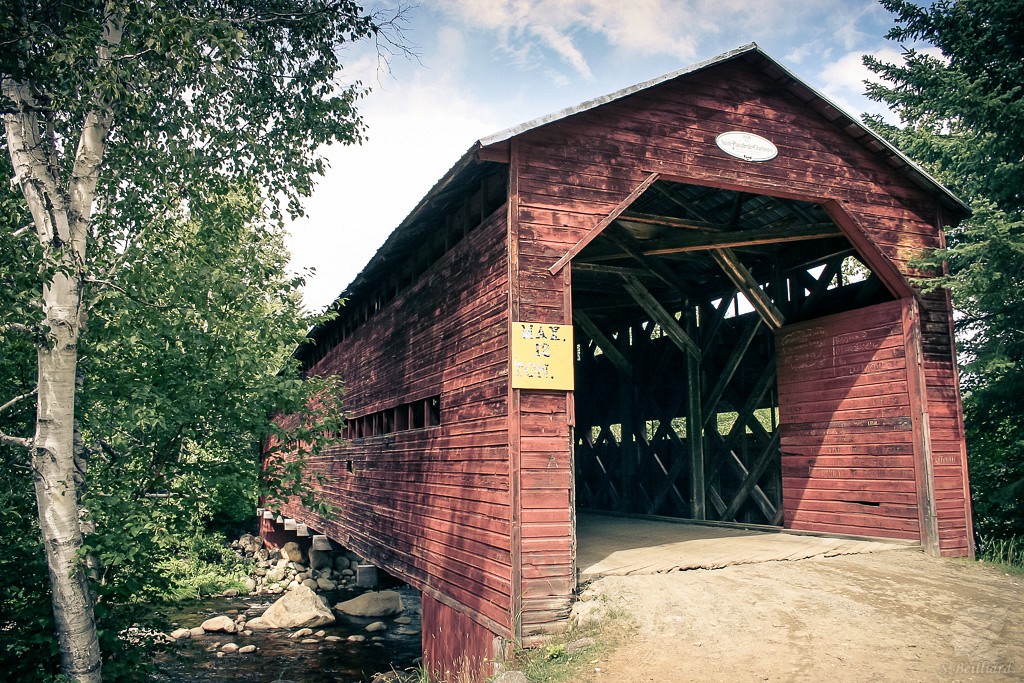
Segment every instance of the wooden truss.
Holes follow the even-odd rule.
[[[842,263],[851,252],[848,248],[813,264],[799,263],[784,271],[778,269],[762,283],[731,249],[714,247],[706,257],[720,269],[723,285],[700,301],[675,272],[618,233],[610,241],[633,256],[634,267],[574,261],[574,278],[593,278],[590,287],[626,292],[629,300],[612,315],[598,307],[577,306],[573,315],[578,341],[576,469],[578,507],[625,513],[778,525],[782,522],[782,495],[773,332],[790,320],[819,314],[824,306],[856,307],[876,298],[882,288],[874,276],[852,283],[842,276]],[[746,313],[739,308],[743,300],[750,306]]]

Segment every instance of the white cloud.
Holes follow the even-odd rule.
[[[891,20],[868,0],[631,0],[437,0],[412,11],[409,38],[423,44],[421,63],[395,60],[395,78],[380,64],[373,49],[355,50],[346,60],[346,79],[361,80],[375,91],[359,105],[369,128],[369,141],[362,147],[330,150],[331,170],[307,205],[308,218],[293,223],[290,243],[296,268],[314,266],[318,273],[305,290],[307,305],[314,310],[328,304],[363,267],[383,241],[474,140],[491,133],[752,41],[800,66],[797,73],[855,116],[864,110],[885,111],[863,99],[863,80],[872,76],[861,63],[861,53],[870,51],[892,62],[900,58],[895,48],[877,49]]]
[[[569,36],[548,25],[537,25],[530,27],[530,32],[539,37],[552,49],[575,69],[580,75],[589,80],[593,80],[593,74],[583,55],[575,45]]]
[[[864,50],[849,52],[834,60],[825,64],[817,76],[823,93],[856,117],[862,112],[881,114],[891,121],[895,122],[895,118],[884,104],[868,101],[863,96],[866,89],[865,82],[879,83],[883,80],[863,64]],[[903,60],[903,53],[899,50],[889,46],[869,51],[872,55],[884,62],[900,64]],[[941,58],[941,54],[936,48],[927,48],[920,51]]]

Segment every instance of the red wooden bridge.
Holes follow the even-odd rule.
[[[299,351],[308,373],[338,373],[347,384],[348,443],[311,461],[338,513],[326,520],[294,503],[281,511],[423,591],[424,653],[434,669],[481,665],[510,642],[529,644],[563,627],[577,587],[576,510],[757,525],[918,541],[930,554],[972,554],[967,475],[948,295],[914,288],[914,255],[944,245],[942,227],[968,215],[967,207],[907,158],[752,45],[712,60],[492,136],[473,145],[417,206],[342,295],[347,301],[339,318],[314,330],[315,343]]]

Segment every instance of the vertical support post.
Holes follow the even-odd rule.
[[[687,368],[687,441],[690,459],[690,482],[691,518],[698,520],[706,520],[706,507],[703,435],[703,422],[701,391],[701,361],[691,354],[686,354]],[[697,340],[698,323],[696,307],[687,302],[685,310],[686,334],[692,339]]]
[[[521,454],[520,390],[511,388],[511,380],[508,385],[508,411],[510,522],[511,582],[510,595],[510,621],[513,638],[517,644],[522,640],[522,563]],[[510,143],[510,155],[506,227],[507,231],[509,296],[507,319],[510,332],[512,322],[519,321],[520,309],[519,264],[519,190],[518,181],[519,159],[519,145],[514,138]]]
[[[632,376],[620,371],[619,376],[620,389],[618,406],[620,429],[620,468],[622,480],[622,494],[620,500],[620,512],[634,512],[633,503],[639,497],[636,482],[636,463],[638,450],[636,442],[636,431],[638,418],[636,385]],[[631,327],[620,331],[618,342],[620,346],[626,346],[625,350],[620,348],[620,352],[629,359],[631,365],[636,364],[635,349],[630,343]]]
[[[902,300],[902,315],[910,408],[913,436],[914,464],[922,547],[929,554],[937,557],[940,553],[939,536],[935,502],[934,479],[927,398],[920,329],[920,314],[918,300],[912,297],[907,297]]]

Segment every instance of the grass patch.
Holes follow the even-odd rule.
[[[1024,575],[1024,538],[1018,537],[1010,537],[998,539],[982,539],[978,560],[984,564],[993,565],[1009,573]]]
[[[597,668],[601,668],[608,655],[635,632],[635,625],[626,616],[612,611],[598,626],[582,630],[574,630],[551,637],[545,644],[537,648],[517,652],[515,659],[509,663],[508,668],[521,670],[532,683],[572,683],[583,680]],[[572,644],[591,640],[592,644],[575,651]]]
[[[231,587],[244,592],[246,579],[255,567],[251,561],[241,558],[229,548],[221,535],[209,533],[195,536],[186,540],[178,551],[156,565],[165,582],[158,599],[176,601],[219,594]]]

